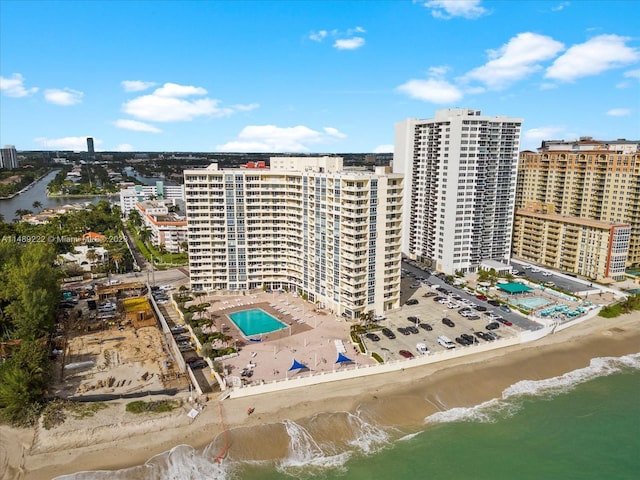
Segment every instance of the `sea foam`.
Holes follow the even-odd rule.
[[[615,374],[627,369],[640,370],[640,353],[619,357],[600,357],[592,359],[589,366],[571,371],[559,376],[541,380],[525,380],[517,382],[504,390],[500,398],[492,399],[475,406],[455,408],[433,414],[425,419],[426,423],[473,422],[491,423],[514,414],[521,408],[517,400],[527,396],[552,396],[564,393],[569,391],[578,385],[599,377]]]

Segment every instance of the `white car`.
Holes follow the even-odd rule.
[[[543,272],[542,275],[545,276],[551,276],[554,275],[550,272]]]
[[[386,319],[385,315],[376,315],[373,317],[374,321],[381,321]]]
[[[424,355],[428,353],[428,349],[425,343],[417,343],[416,345],[416,349],[419,353]]]

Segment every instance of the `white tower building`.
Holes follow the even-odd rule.
[[[483,259],[509,262],[512,232],[520,135],[522,119],[482,116],[480,111],[468,109],[437,110],[434,119],[408,119],[396,124],[396,133],[393,172],[405,174],[403,233],[403,253],[410,257],[430,264],[433,269],[447,274],[476,271]]]

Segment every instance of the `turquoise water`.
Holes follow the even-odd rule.
[[[530,310],[552,303],[551,301],[545,298],[541,297],[530,297],[511,301],[510,303],[516,305],[521,306],[526,309]]]
[[[235,312],[228,315],[245,336],[251,336],[269,333],[278,330],[288,327],[287,325],[260,309],[252,309]]]
[[[573,479],[588,480],[617,479],[636,479],[640,477],[640,372],[637,365],[634,369],[625,369],[617,374],[599,377],[578,385],[572,385],[570,376],[559,382],[521,382],[510,392],[506,392],[507,398],[470,409],[456,409],[432,419],[443,423],[427,425],[422,433],[394,443],[371,455],[355,454],[345,464],[326,469],[309,468],[300,472],[286,467],[250,467],[237,472],[237,478],[244,480],[272,480],[288,478],[368,480],[373,479],[480,479]],[[521,388],[522,394],[515,393]]]
[[[503,391],[500,397],[470,408],[455,408],[429,416],[419,434],[403,436],[399,432],[370,424],[358,416],[337,412],[324,415],[320,423],[337,431],[354,432],[353,440],[340,444],[315,439],[302,426],[290,421],[280,424],[289,439],[289,457],[274,463],[262,464],[240,461],[217,464],[214,460],[220,445],[198,452],[187,446],[180,446],[149,461],[145,465],[115,472],[85,472],[58,478],[62,480],[145,480],[150,479],[201,480],[276,480],[296,479],[319,480],[393,480],[402,479],[485,480],[520,479],[528,480],[569,479],[592,480],[623,480],[640,478],[640,353],[623,357],[594,358],[589,366],[550,379],[518,382]],[[247,431],[249,436],[265,436],[262,425]]]

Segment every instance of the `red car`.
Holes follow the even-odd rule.
[[[410,351],[404,350],[400,350],[399,353],[402,357],[409,359],[410,358],[414,358],[414,356]]]
[[[476,295],[476,298],[480,300],[485,301],[487,300],[487,297],[484,295]]]

